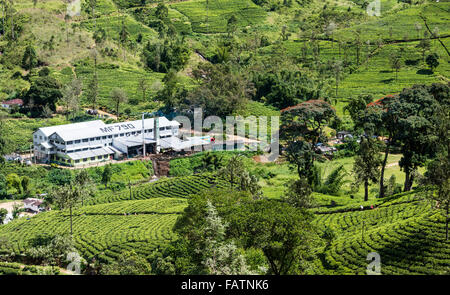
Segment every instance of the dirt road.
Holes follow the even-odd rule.
[[[13,209],[13,206],[16,204],[23,206],[23,201],[7,201],[9,202],[4,202],[0,203],[0,209],[5,209],[9,212],[7,213],[11,213]]]

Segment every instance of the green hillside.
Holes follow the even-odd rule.
[[[238,167],[227,167],[238,153],[203,153],[171,160],[169,176],[154,180],[152,161],[135,161],[85,169],[59,169],[54,162],[50,165],[0,164],[0,203],[48,193],[50,211],[15,219],[0,227],[0,274],[59,274],[64,263],[33,263],[32,251],[41,251],[32,244],[43,237],[64,236],[70,232],[70,213],[51,201],[56,187],[69,186],[75,190],[80,188],[75,183],[79,171],[87,171],[87,197],[73,209],[73,242],[76,249],[89,264],[94,258],[102,265],[113,265],[125,253],[134,253],[145,258],[157,274],[182,274],[194,272],[192,265],[204,263],[198,253],[186,256],[195,242],[188,238],[203,238],[205,225],[195,210],[205,196],[218,199],[217,209],[227,226],[232,226],[221,243],[229,242],[253,266],[252,273],[274,274],[262,249],[252,243],[253,236],[265,231],[242,222],[253,215],[227,216],[229,207],[241,213],[241,205],[271,204],[259,213],[270,213],[270,208],[285,208],[290,215],[275,215],[261,223],[266,225],[279,216],[286,222],[312,214],[310,222],[318,241],[310,252],[313,267],[300,273],[327,275],[366,274],[368,252],[381,254],[382,274],[395,275],[450,274],[450,245],[446,238],[446,222],[441,205],[424,192],[430,166],[447,157],[441,146],[448,146],[448,113],[432,110],[423,100],[448,108],[450,77],[450,1],[381,0],[381,16],[369,16],[365,10],[369,1],[357,0],[82,0],[79,15],[68,15],[66,0],[18,0],[1,2],[5,10],[0,19],[0,101],[23,99],[24,107],[0,108],[0,155],[29,152],[33,142],[32,134],[37,128],[99,119],[109,123],[140,119],[143,112],[192,115],[192,107],[201,107],[206,115],[229,116],[279,116],[295,122],[300,116],[287,117],[292,110],[306,101],[305,116],[317,114],[319,123],[309,118],[292,130],[292,138],[283,138],[280,143],[283,154],[277,162],[268,163],[261,150],[245,153]],[[357,178],[355,163],[362,152],[361,138],[374,141],[372,158],[389,153],[383,165],[385,187],[391,190],[384,198],[380,178],[380,162],[365,188]],[[308,188],[301,192],[311,198],[304,212],[285,200],[293,182],[307,179]],[[370,102],[403,92],[407,106],[395,106],[393,115],[386,119],[388,106],[381,104],[376,113],[368,113]],[[349,131],[356,137],[337,144],[332,143],[339,131]],[[319,143],[336,147],[335,154],[317,156]],[[310,145],[295,146],[298,158],[289,158],[289,145],[304,141]],[[87,114],[86,109],[99,109],[103,117]],[[359,117],[345,109],[348,105],[359,108]],[[253,231],[239,232],[244,224]],[[113,169],[109,180],[105,167]],[[335,192],[326,190],[338,182]],[[434,185],[445,187],[445,179]],[[359,158],[361,165],[372,160]],[[335,237],[326,240],[330,231]],[[408,176],[412,187],[406,187]]]

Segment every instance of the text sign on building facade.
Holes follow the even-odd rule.
[[[122,125],[117,125],[105,127],[103,128],[99,128],[101,132],[106,133],[110,133],[115,131],[115,129],[118,129],[118,131],[125,130],[136,129],[136,127],[132,124],[120,124]]]

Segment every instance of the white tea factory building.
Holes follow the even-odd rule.
[[[100,120],[40,128],[33,134],[34,154],[36,160],[41,163],[57,163],[69,166],[77,166],[116,159],[115,160],[143,155],[145,148],[145,155],[171,149],[178,151],[188,149],[199,145],[204,146],[210,144],[210,137],[193,137],[183,141],[178,136],[180,123],[176,121],[170,121],[165,116],[140,120],[110,124],[106,124]]]

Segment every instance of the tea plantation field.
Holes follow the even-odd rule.
[[[397,198],[377,205],[372,209],[365,204],[365,210],[354,209],[338,213],[326,212],[318,213],[315,222],[319,227],[329,226],[337,232],[337,238],[325,252],[323,264],[325,269],[325,273],[332,274],[365,274],[368,263],[366,259],[369,252],[375,252],[379,254],[381,259],[381,273],[387,275],[448,274],[450,270],[450,243],[445,240],[445,218],[439,213],[431,209],[430,204],[418,198],[412,193]]]
[[[188,17],[191,23],[193,31],[199,33],[225,33],[227,30],[227,21],[233,14],[237,19],[237,26],[242,27],[263,22],[267,16],[265,11],[250,0],[221,0],[209,1],[208,10],[207,8],[205,0],[194,0],[176,3],[171,5],[172,8],[177,10],[182,14]]]
[[[175,237],[172,228],[179,214],[186,205],[186,200],[175,198],[156,198],[142,201],[128,201],[102,205],[86,206],[74,211],[73,226],[75,245],[83,257],[89,259],[95,257],[105,262],[114,260],[123,250],[133,249],[143,255],[148,255],[155,247],[163,245]],[[29,241],[39,235],[48,234],[63,234],[68,232],[70,225],[68,212],[55,211],[40,214],[32,218],[22,218],[1,227],[0,236],[7,237],[15,253],[23,253],[28,246]]]
[[[334,230],[336,237],[330,245],[317,251],[323,255],[316,263],[321,265],[316,269],[317,274],[365,274],[367,265],[366,257],[369,252],[377,252],[381,255],[382,274],[444,274],[450,272],[450,243],[445,241],[444,219],[439,212],[431,209],[430,203],[421,199],[413,192],[383,199],[361,202],[341,196],[347,200],[332,206],[327,201],[337,198],[324,195],[319,196],[319,207],[312,209],[316,217],[314,223],[320,231],[328,227]],[[192,194],[212,186],[223,187],[227,185],[211,175],[195,175],[161,180],[157,182],[133,187],[132,195],[125,193],[97,198],[89,204],[75,210],[73,220],[75,244],[81,255],[87,259],[96,258],[104,262],[114,261],[123,250],[134,250],[138,253],[148,257],[156,247],[163,246],[177,237],[172,230],[177,218],[187,205],[187,198]],[[8,237],[14,253],[23,253],[29,246],[29,242],[38,235],[47,234],[63,234],[68,232],[70,227],[68,212],[55,210],[29,218],[22,218],[0,227],[0,238]],[[27,273],[15,264],[6,265],[0,264],[0,273]],[[362,204],[365,210],[359,209]]]

